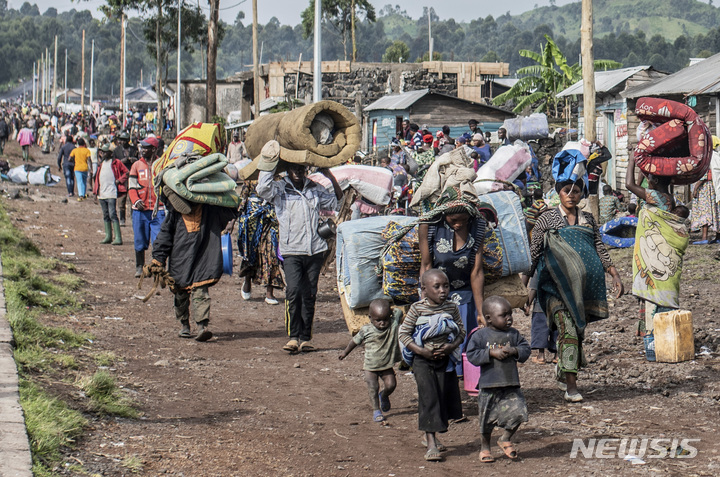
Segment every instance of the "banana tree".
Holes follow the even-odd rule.
[[[543,47],[540,53],[525,49],[518,51],[521,56],[532,59],[538,64],[518,69],[517,74],[522,77],[511,89],[493,99],[494,105],[501,105],[511,100],[515,101],[516,105],[513,111],[518,114],[528,106],[536,105],[536,112],[545,112],[550,116],[557,117],[559,113],[558,107],[559,101],[557,94],[582,78],[582,70],[579,64],[568,65],[567,59],[554,41],[549,36],[545,35],[547,42]],[[610,69],[622,67],[620,63],[609,60],[594,60],[595,69]]]

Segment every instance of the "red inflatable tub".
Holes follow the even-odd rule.
[[[673,177],[673,183],[678,185],[695,183],[708,171],[712,150],[712,142],[710,133],[704,122],[692,108],[678,102],[660,98],[643,97],[638,99],[636,106],[636,114],[639,119],[650,121],[660,125],[643,135],[634,151],[635,162],[644,173]]]

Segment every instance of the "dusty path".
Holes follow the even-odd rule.
[[[674,366],[646,362],[634,333],[637,311],[635,299],[627,296],[612,304],[612,318],[589,326],[586,352],[592,365],[580,378],[581,392],[588,398],[580,405],[567,405],[554,387],[552,366],[527,363],[519,368],[531,418],[516,435],[521,462],[508,462],[495,447],[496,464],[486,465],[478,461],[479,442],[476,401],[464,394],[468,422],[456,424],[441,440],[449,447],[444,463],[425,463],[417,426],[414,378],[401,372],[387,427],[370,422],[371,412],[361,371],[362,353],[359,349],[341,363],[336,357],[349,340],[331,275],[322,277],[314,337],[318,352],[290,357],[280,349],[284,343],[282,307],[265,305],[256,289],[254,299],[244,303],[239,294],[240,279],[226,276],[211,291],[213,340],[205,344],[177,338],[171,295],[165,290],[145,304],[133,296],[142,293],[136,289],[131,227],[123,227],[125,246],[100,245],[102,222],[100,208],[91,201],[65,203],[65,186],[29,188],[30,199],[6,200],[15,224],[47,254],[74,263],[86,284],[84,310],[69,318],[45,318],[95,335],[94,349],[114,352],[121,360],[111,370],[143,411],[141,419],[93,419],[83,440],[66,456],[69,463],[80,461],[89,474],[128,475],[121,460],[136,455],[144,464],[143,475],[226,476],[230,475],[399,476],[424,475],[506,475],[524,473],[554,475],[720,475],[718,400],[720,396],[720,323],[717,317],[718,263],[708,259],[710,247],[692,247],[687,255],[682,302],[694,311],[696,336],[714,352]],[[573,439],[632,438],[692,438],[699,452],[695,459],[645,459],[646,465],[633,465],[619,458],[569,458]],[[619,269],[629,284],[629,254],[612,252]],[[529,339],[529,318],[516,311],[516,325]],[[50,389],[74,399],[64,386],[58,383]],[[33,151],[41,162],[52,164],[55,158]]]

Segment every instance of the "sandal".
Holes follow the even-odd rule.
[[[443,452],[447,450],[446,446],[439,442],[437,438],[435,440],[436,448],[441,452]],[[427,447],[427,441],[424,437],[421,442],[422,445],[426,447]]]
[[[374,410],[373,413],[373,421],[379,423],[383,422],[385,419],[383,415],[381,410]]]
[[[304,341],[306,342],[302,342],[299,346],[298,351],[303,352],[311,352],[316,351],[316,348],[308,341]]]
[[[435,449],[429,449],[425,454],[424,459],[427,461],[441,461],[443,458],[438,448],[433,448]]]
[[[497,445],[502,449],[504,453],[509,459],[514,460],[518,460],[518,455],[511,441],[505,441],[505,442],[498,440]]]
[[[391,410],[391,404],[389,400],[389,397],[383,397],[383,395],[381,391],[378,395],[380,404],[380,407],[383,412],[387,412]]]
[[[491,463],[495,462],[495,460],[490,450],[484,450],[480,452],[479,458],[481,463]]]
[[[546,364],[547,362],[545,358],[541,356],[533,356],[531,359],[532,362],[538,364]]]
[[[298,351],[298,341],[295,339],[291,339],[284,345],[282,349],[285,351],[293,353]]]

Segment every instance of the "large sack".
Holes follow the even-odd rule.
[[[50,170],[50,166],[46,166],[39,167],[39,168],[32,172],[28,172],[27,177],[29,184],[34,185],[46,185],[52,182],[52,178]]]
[[[412,217],[398,216],[379,216],[344,222],[337,227],[336,262],[338,282],[341,288],[339,292],[344,293],[349,307],[353,309],[368,306],[372,300],[379,298],[387,298],[383,293],[381,280],[376,274],[376,270],[385,242],[381,234],[389,222],[395,222],[401,225],[409,225],[418,219]]]
[[[542,113],[534,113],[529,116],[522,116],[515,118],[505,120],[502,127],[506,129],[508,139],[513,140],[518,140],[527,141],[533,139],[539,139],[548,137],[549,131],[547,116]]]
[[[245,143],[249,156],[255,158],[252,163],[241,170],[240,175],[245,179],[255,178],[262,147],[270,140],[277,140],[280,145],[280,158],[284,161],[320,167],[332,167],[347,162],[359,150],[362,139],[361,127],[353,113],[344,106],[337,102],[325,100],[290,111],[271,114],[259,117],[248,128]],[[331,120],[333,131],[331,141],[328,135],[329,120]],[[282,161],[278,167],[284,167]]]
[[[529,271],[531,262],[528,237],[520,199],[513,191],[498,191],[478,197],[480,201],[488,203],[493,206],[497,213],[498,223],[495,231],[502,250],[502,277],[508,276]]]
[[[14,183],[23,184],[28,184],[28,174],[26,170],[25,165],[21,165],[10,169],[7,174],[8,178]]]
[[[498,180],[509,182],[514,181],[532,162],[532,157],[528,145],[520,141],[516,141],[514,144],[506,146],[500,147],[492,157],[482,166],[478,170],[476,179],[474,185],[477,194],[486,194],[493,191],[502,189],[502,185],[491,181]]]
[[[634,150],[635,163],[646,174],[654,174],[660,176],[673,177],[673,183],[678,185],[695,183],[708,171],[712,152],[712,140],[708,128],[694,110],[684,104],[665,99],[644,97],[637,100],[636,113],[639,119],[661,124],[651,130],[646,131]]]
[[[389,169],[380,167],[360,165],[345,165],[332,168],[331,170],[343,191],[348,187],[352,187],[365,199],[375,204],[382,205],[387,205],[390,201],[393,188],[393,174]],[[308,176],[309,179],[331,190],[332,185],[329,179],[322,174],[315,173]]]

